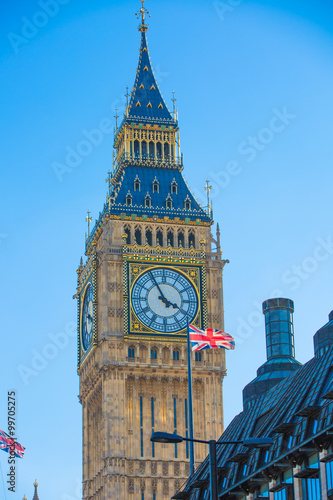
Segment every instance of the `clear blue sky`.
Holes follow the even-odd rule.
[[[231,261],[224,273],[225,317],[226,329],[237,338],[237,350],[227,353],[228,371],[224,392],[226,422],[241,409],[241,390],[255,375],[256,368],[265,360],[264,318],[259,311],[262,301],[277,293],[295,300],[295,330],[297,359],[304,362],[313,356],[313,333],[326,322],[333,305],[332,294],[333,249],[332,209],[333,9],[330,1],[255,0],[222,0],[217,4],[203,0],[152,0],[146,3],[152,15],[148,37],[151,59],[163,94],[170,107],[173,88],[177,94],[186,179],[200,199],[207,174],[213,186],[215,220],[221,224],[223,256]],[[72,329],[76,319],[76,303],[72,298],[76,288],[76,268],[84,251],[85,217],[88,208],[96,218],[103,205],[106,193],[105,175],[112,164],[112,137],[106,133],[101,143],[60,181],[53,169],[54,162],[64,163],[68,148],[75,148],[84,137],[83,130],[92,131],[105,118],[113,119],[115,106],[123,104],[126,85],[132,88],[138,59],[139,35],[134,12],[140,8],[140,1],[73,0],[58,2],[57,13],[40,16],[41,4],[31,0],[4,3],[0,23],[0,85],[1,119],[0,251],[2,266],[1,306],[2,366],[0,381],[0,428],[7,429],[6,391],[17,390],[17,436],[27,449],[25,459],[18,464],[17,494],[7,493],[7,499],[32,498],[34,479],[40,480],[39,500],[77,500],[77,485],[81,478],[81,408],[77,400],[76,339]],[[5,475],[8,471],[7,456],[1,451],[0,460]]]

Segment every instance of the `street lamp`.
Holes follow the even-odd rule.
[[[221,441],[211,440],[209,441],[196,439],[186,438],[179,435],[162,432],[153,432],[151,439],[152,442],[169,443],[179,443],[183,441],[202,443],[209,445],[210,480],[210,496],[211,500],[218,500],[217,491],[217,474],[216,451],[216,445],[241,444],[246,447],[253,448],[269,448],[273,443],[273,439],[268,437],[260,438],[247,438],[243,440],[231,441]]]

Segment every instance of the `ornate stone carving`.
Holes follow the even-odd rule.
[[[128,493],[130,494],[134,494],[134,479],[131,479],[130,477],[128,484]]]
[[[163,482],[163,495],[167,496],[169,493],[169,485],[168,480],[164,479]]]
[[[111,317],[118,317],[122,318],[123,316],[123,310],[122,308],[114,309],[113,307],[109,306],[108,309],[108,316]]]
[[[108,285],[108,291],[111,292],[117,291],[121,291],[121,287],[122,288],[120,283],[113,282],[109,282]]]

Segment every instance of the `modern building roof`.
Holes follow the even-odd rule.
[[[321,450],[330,450],[328,454],[333,455],[333,347],[332,343],[324,352],[319,353],[307,363],[278,383],[254,401],[253,405],[236,416],[221,436],[220,441],[239,440],[247,438],[272,437],[274,443],[269,449],[259,450],[250,450],[242,445],[217,445],[217,457],[219,476],[219,489],[218,494],[221,499],[235,497],[256,491],[259,484],[277,477],[286,468],[302,464],[311,454]],[[183,487],[173,498],[203,499],[206,493],[209,477],[209,462],[208,457]]]

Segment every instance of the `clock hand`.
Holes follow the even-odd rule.
[[[166,308],[169,308],[171,306],[175,309],[179,309],[179,306],[176,304],[169,301],[164,295],[161,289],[152,273],[150,273],[151,276],[153,281],[155,284],[158,290],[161,295],[158,298],[165,304]]]
[[[156,280],[152,273],[150,273],[151,277],[157,288],[160,294],[159,299],[160,300],[167,306],[165,307],[169,307],[170,302],[167,300],[162,291],[160,287],[156,281]]]
[[[175,309],[179,309],[179,307],[176,303],[172,303],[168,301],[169,305],[170,306],[171,306]]]

